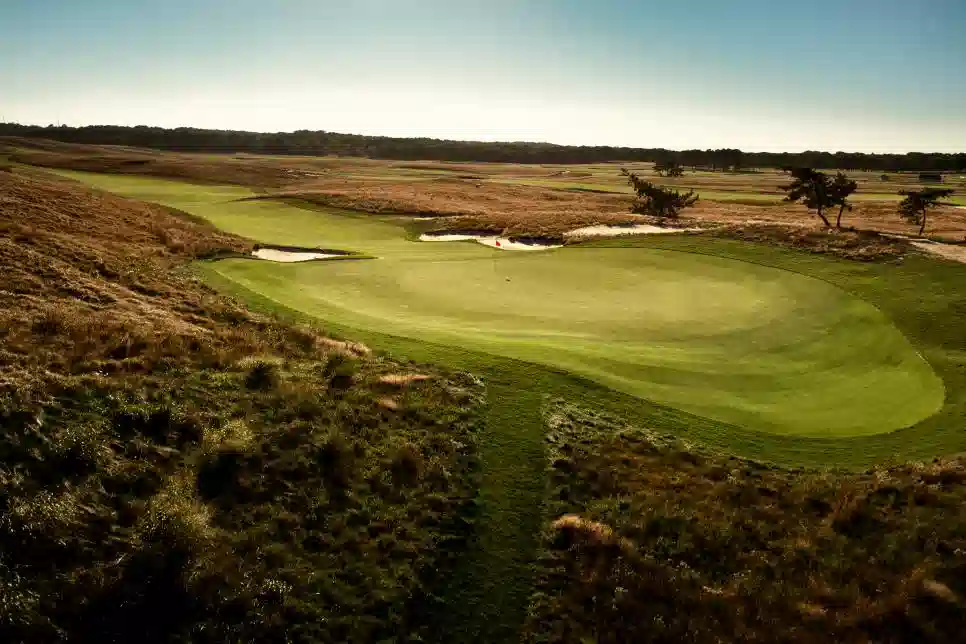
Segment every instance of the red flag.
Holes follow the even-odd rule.
[[[499,240],[495,240],[495,243],[496,247],[500,247],[501,245]]]

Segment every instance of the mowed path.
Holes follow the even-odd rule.
[[[563,369],[640,398],[755,431],[803,437],[846,437],[884,433],[912,425],[941,409],[944,384],[891,321],[871,304],[819,279],[735,259],[655,248],[616,248],[590,244],[543,252],[513,253],[466,242],[430,243],[415,241],[402,219],[332,211],[311,210],[276,201],[237,201],[252,194],[244,188],[194,185],[146,178],[70,174],[93,185],[139,199],[159,202],[210,220],[221,228],[263,242],[356,250],[377,257],[370,260],[285,264],[239,259],[219,261],[213,268],[223,277],[294,310],[347,327],[446,344]]]

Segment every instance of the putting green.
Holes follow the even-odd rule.
[[[589,245],[535,253],[501,251],[470,242],[414,242],[399,218],[307,209],[274,201],[233,201],[252,194],[243,188],[200,186],[154,179],[65,173],[95,186],[140,199],[159,202],[208,219],[221,228],[265,242],[325,246],[359,251],[378,257],[371,260],[279,264],[245,259],[222,260],[209,268],[225,278],[295,310],[348,327],[447,344],[546,365],[576,373],[621,391],[712,419],[763,432],[812,437],[841,437],[877,434],[908,427],[940,410],[944,397],[943,383],[892,322],[873,305],[821,280],[789,271],[711,255],[647,248],[618,248]]]

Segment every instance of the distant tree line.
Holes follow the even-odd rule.
[[[676,173],[678,167],[716,171],[740,171],[768,167],[800,167],[879,171],[945,171],[966,172],[966,153],[933,153],[879,154],[809,151],[798,153],[745,152],[737,149],[675,150],[602,146],[566,146],[543,143],[517,142],[475,142],[420,138],[397,138],[302,130],[290,133],[261,133],[241,131],[176,128],[105,126],[70,127],[62,126],[31,126],[0,122],[0,135],[53,139],[61,142],[133,146],[178,151],[272,154],[357,156],[393,160],[422,160],[478,162],[549,163],[656,162]]]

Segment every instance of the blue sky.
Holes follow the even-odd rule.
[[[803,3],[756,0],[293,0],[0,0],[0,120],[42,124],[140,124],[276,131],[312,129],[386,135],[681,148],[734,147],[750,150],[966,151],[966,0],[815,0]]]

